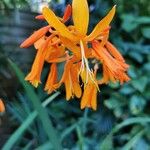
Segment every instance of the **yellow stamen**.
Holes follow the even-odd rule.
[[[84,71],[86,71],[86,79],[82,79],[86,81],[84,81],[86,86],[87,82],[88,83],[89,78],[90,76],[90,80],[95,84],[98,89],[99,89],[97,82],[95,80],[93,71],[91,70],[90,69],[87,58],[85,57],[85,53],[84,46],[82,40],[80,40],[81,53],[82,59],[81,65],[80,69],[79,74],[84,74]]]

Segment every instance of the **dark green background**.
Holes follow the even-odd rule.
[[[116,46],[123,55],[130,66],[128,73],[131,78],[130,82],[123,85],[115,84],[104,85],[100,87],[101,91],[98,95],[98,107],[97,111],[91,111],[90,109],[80,110],[79,100],[65,101],[65,92],[62,87],[60,90],[61,94],[47,107],[47,114],[60,138],[62,138],[62,147],[67,149],[96,150],[98,149],[103,150],[126,150],[130,149],[137,150],[150,150],[150,47],[149,43],[150,37],[150,1],[146,0],[111,0],[91,0],[89,2],[91,10],[90,17],[90,27],[89,31],[91,31],[97,22],[111,9],[113,5],[117,5],[117,11],[111,26],[110,41],[116,45]],[[6,108],[6,113],[0,116],[1,118],[0,129],[0,148],[2,146],[21,124],[23,124],[25,120],[33,110],[39,110],[30,99],[27,91],[25,92],[22,87],[16,76],[17,73],[8,62],[8,58],[14,61],[25,74],[27,73],[33,60],[34,54],[33,48],[27,49],[20,49],[19,46],[22,40],[29,36],[33,31],[44,24],[33,19],[36,13],[30,12],[30,4],[25,1],[18,0],[18,1],[11,0],[9,1],[1,1],[0,4],[0,60],[0,96],[5,100]],[[52,145],[42,124],[46,118],[42,120],[37,117],[34,121],[31,126],[26,129],[23,135],[19,135],[19,140],[13,145],[13,149],[32,149],[43,145],[48,147],[42,148],[43,150],[47,149],[49,150]],[[37,89],[35,89],[35,94],[39,97],[40,101],[43,101],[50,96],[43,92],[43,84]],[[51,6],[56,10],[57,14],[62,15],[64,4],[60,4],[56,1],[52,1]],[[42,76],[44,81],[47,73],[47,69],[45,69]]]

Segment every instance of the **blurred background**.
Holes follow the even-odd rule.
[[[150,150],[150,1],[146,0],[132,0],[128,1],[124,0],[88,0],[90,8],[90,32],[98,21],[105,16],[108,11],[113,5],[117,4],[117,12],[113,21],[112,26],[110,39],[123,55],[130,66],[128,73],[131,78],[130,82],[123,85],[115,84],[104,85],[100,87],[101,91],[98,95],[98,107],[97,111],[91,111],[90,109],[80,110],[79,101],[75,100],[67,102],[65,99],[65,92],[62,88],[51,96],[46,94],[43,90],[43,85],[36,89],[34,89],[29,85],[23,79],[30,69],[34,58],[35,51],[33,47],[26,49],[20,49],[19,44],[37,29],[43,26],[45,23],[34,19],[36,15],[40,13],[43,6],[48,6],[54,10],[58,15],[62,16],[65,5],[72,2],[68,0],[0,0],[0,98],[3,99],[6,106],[6,112],[0,114],[0,150],[3,146],[4,150],[14,149],[15,150],[30,150],[34,149],[39,150],[51,150],[55,149],[77,150]],[[41,77],[45,80],[47,73],[47,67]],[[42,108],[40,102],[42,102],[45,109]],[[38,117],[37,112],[41,114]]]

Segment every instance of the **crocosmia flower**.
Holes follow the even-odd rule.
[[[5,106],[1,98],[0,99],[0,113],[5,111]]]
[[[72,6],[68,5],[65,10],[63,18],[56,16],[52,10],[46,7],[43,8],[42,15],[37,16],[36,18],[47,22],[48,25],[36,31],[20,45],[23,48],[28,47],[34,44],[35,49],[37,49],[37,53],[30,72],[25,79],[27,80],[36,87],[41,83],[41,75],[44,64],[46,62],[50,64],[50,69],[48,77],[45,85],[45,89],[49,94],[56,90],[63,84],[65,85],[66,93],[66,100],[69,100],[75,97],[81,99],[81,109],[89,107],[96,110],[97,106],[97,94],[100,90],[99,88],[101,84],[106,84],[110,82],[119,82],[122,84],[130,80],[130,79],[126,73],[129,65],[125,63],[125,60],[117,49],[109,40],[110,24],[115,14],[116,6],[114,6],[102,20],[98,22],[98,23],[93,30],[89,35],[87,34],[89,22],[89,9],[88,5],[87,0],[72,0]],[[64,67],[64,71],[60,80],[58,80],[58,63],[62,63],[61,62],[65,63]],[[69,19],[73,19],[73,24],[67,26],[66,23]],[[102,74],[101,78],[97,77],[98,72]],[[100,70],[100,66],[102,66],[102,71]]]

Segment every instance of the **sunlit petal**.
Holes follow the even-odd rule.
[[[91,106],[93,110],[96,110],[97,108],[97,87],[95,86],[94,85],[93,89],[91,101]]]
[[[54,86],[57,82],[57,65],[54,63],[53,63],[50,68],[50,70],[47,81],[46,82],[45,88],[44,91],[45,89],[48,93],[49,94],[55,90],[56,90]]]
[[[86,35],[88,29],[89,19],[89,10],[87,0],[73,0],[72,4],[73,14],[73,18],[74,24],[76,28],[77,31],[82,35]]]
[[[44,35],[45,35],[48,30],[49,30],[50,26],[46,26],[36,31],[28,38],[20,45],[21,48],[25,48],[31,46],[33,44]]]
[[[62,19],[63,19],[63,23],[64,22],[68,21],[71,16],[72,10],[71,5],[67,5],[66,9],[65,10],[64,15]]]
[[[118,50],[116,49],[114,45],[109,42],[107,42],[106,45],[107,50],[118,60],[123,61],[121,62],[125,62],[124,58],[122,56]]]
[[[98,36],[101,32],[109,27],[109,25],[113,18],[115,14],[116,8],[116,6],[114,6],[106,16],[97,24],[91,34],[85,38],[85,40],[90,41],[91,41]]]
[[[55,28],[59,33],[61,36],[65,37],[74,41],[74,40],[78,40],[77,39],[73,34],[72,35],[66,26],[61,22],[53,12],[54,11],[52,11],[46,7],[44,7],[42,11],[43,14],[45,18],[50,25],[51,26]]]
[[[5,106],[1,98],[0,101],[0,112],[4,112],[5,110]]]
[[[84,91],[81,101],[81,109],[86,108],[84,107],[89,107],[90,106],[89,102],[91,98],[93,93],[92,94],[93,88],[93,87],[89,85],[91,84],[88,84],[84,90]]]

